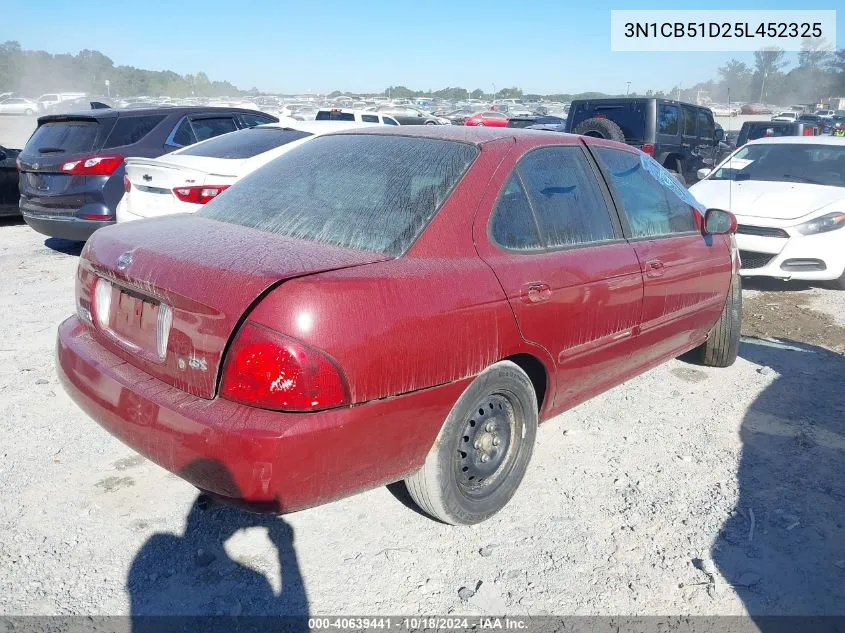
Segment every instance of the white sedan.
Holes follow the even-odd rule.
[[[738,220],[736,239],[742,261],[741,275],[790,279],[831,281],[834,287],[845,290],[845,138],[825,136],[765,137],[749,143],[736,151],[711,172],[705,169],[699,171],[700,181],[689,190],[706,208],[718,208],[732,211]]]
[[[293,125],[273,123],[228,133],[175,151],[154,159],[142,158],[128,158],[125,163],[124,194],[116,209],[117,223],[178,213],[193,213],[241,178],[281,155],[320,135],[345,129],[367,127],[368,124],[326,121],[316,122],[297,122]]]
[[[17,114],[30,116],[38,112],[39,108],[38,104],[30,99],[11,97],[0,101],[0,114]]]

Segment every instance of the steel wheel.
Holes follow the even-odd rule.
[[[514,407],[506,395],[495,393],[478,403],[466,423],[455,454],[456,480],[461,491],[469,497],[483,497],[505,477],[512,466],[512,460],[508,460],[509,450],[514,441],[513,434],[516,427]]]

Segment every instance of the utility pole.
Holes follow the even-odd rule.
[[[627,80],[626,85],[627,83],[626,90],[626,96],[628,96],[629,95],[631,82]]]
[[[492,83],[493,90],[492,99],[494,102],[496,99],[496,90],[495,83]]]
[[[767,71],[764,71],[761,86],[760,97],[759,102],[763,104],[763,100],[765,84],[767,76]]]

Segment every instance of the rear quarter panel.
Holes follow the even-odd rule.
[[[344,371],[353,403],[357,403],[414,391],[473,376],[500,359],[519,353],[537,354],[535,349],[522,340],[504,293],[492,270],[478,257],[473,243],[472,224],[481,196],[497,166],[514,145],[512,139],[489,144],[428,227],[406,255],[393,260],[291,280],[278,287],[260,302],[248,318],[287,334],[330,354]],[[551,359],[543,358],[549,380],[546,402],[553,401]]]

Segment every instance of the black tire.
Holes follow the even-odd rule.
[[[706,342],[698,348],[701,363],[706,366],[717,367],[727,367],[733,364],[737,358],[740,339],[742,304],[742,294],[741,281],[739,275],[735,274],[732,280],[726,304],[719,319],[710,334]]]
[[[576,126],[573,131],[576,134],[596,137],[625,143],[625,137],[621,128],[614,122],[608,119],[595,117],[583,121]]]
[[[427,121],[426,120],[425,125],[438,125],[438,122],[434,121]]]
[[[687,186],[685,178],[683,174],[683,169],[681,161],[677,159],[671,161],[667,161],[666,168],[673,176],[679,182],[685,187]]]
[[[485,520],[503,508],[511,498],[522,480],[533,452],[538,420],[537,398],[531,381],[522,369],[510,361],[502,361],[487,368],[475,379],[460,397],[449,414],[422,468],[405,480],[408,491],[419,507],[434,518],[453,525],[471,525]]]
[[[32,116],[34,113],[35,112],[31,109],[26,109],[25,111],[25,115],[28,116]]]

